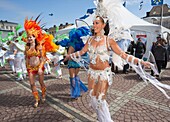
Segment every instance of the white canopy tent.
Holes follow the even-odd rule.
[[[130,28],[130,31],[131,29],[133,39],[136,41],[138,37],[143,36],[145,36],[145,40],[147,41],[147,53],[150,49],[153,41],[156,41],[156,37],[159,35],[157,34],[170,33],[170,30],[164,27],[162,27],[159,25],[152,24],[142,19],[141,19],[133,14],[125,8],[122,4],[119,4],[113,3],[116,4],[116,7],[113,7],[111,11],[114,11],[115,15],[114,14],[115,21],[114,23],[120,26],[120,25],[125,28]],[[91,26],[92,26],[93,19],[95,15],[95,13],[92,13],[86,18],[82,20],[87,23]],[[74,25],[63,29],[58,32],[60,34],[65,34],[69,32],[72,28],[76,28],[76,25]],[[81,22],[77,24],[80,28],[82,26],[86,26],[88,25],[82,22]],[[165,34],[164,34],[165,36],[167,35]],[[119,21],[120,20],[122,21]]]
[[[92,26],[92,23],[93,23],[93,19],[95,15],[95,13],[92,14],[89,14],[89,17],[85,18],[85,19],[82,19],[82,21],[84,21],[84,22],[81,22],[79,21],[79,22],[77,21],[77,25],[78,25],[78,27],[81,27],[81,26],[88,26],[89,25],[89,26]],[[66,34],[69,33],[70,30],[74,28],[78,28],[76,27],[76,24],[73,25],[66,28],[65,28],[58,31],[58,34]],[[77,20],[80,20],[80,19],[77,19]],[[88,23],[86,24],[86,23]],[[87,25],[87,24],[89,24]]]

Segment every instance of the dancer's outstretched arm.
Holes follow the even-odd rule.
[[[140,63],[146,67],[150,68],[151,64],[150,62],[144,61],[131,55],[126,54],[125,52],[121,50],[121,49],[113,39],[110,39],[108,40],[111,47],[114,52],[122,58],[128,62],[134,62],[132,63],[136,64]]]
[[[71,56],[76,57],[78,57],[84,54],[88,51],[88,40],[85,45],[82,49],[82,50],[76,52],[71,54],[67,54],[64,60],[62,61],[64,62],[68,60]]]

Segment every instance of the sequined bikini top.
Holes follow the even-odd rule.
[[[91,41],[92,39],[89,40],[88,46],[88,50],[90,58],[90,62],[93,64],[96,64],[96,58],[99,57],[102,62],[109,61],[110,54],[109,53],[106,42],[106,37],[104,38],[105,44],[100,46],[95,47],[91,45]]]
[[[26,53],[28,57],[37,56],[39,57],[40,55],[40,51],[38,50],[34,50],[36,49],[32,50],[27,48],[28,50],[27,49]]]

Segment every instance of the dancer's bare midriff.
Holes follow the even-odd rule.
[[[40,60],[38,56],[34,56],[30,57],[29,61],[29,65],[32,67],[35,67],[39,65],[40,64]]]
[[[108,61],[103,61],[105,62],[101,61],[101,60],[98,56],[96,59],[96,64],[94,64],[90,63],[89,67],[95,70],[103,70],[107,68],[107,67],[111,67],[110,66]]]

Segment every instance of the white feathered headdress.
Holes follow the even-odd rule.
[[[103,2],[102,1],[104,0],[98,0],[94,1],[94,3],[97,7],[95,13],[96,15],[94,19],[96,19],[97,15],[98,16],[102,17],[105,23],[106,23],[108,19],[107,16],[107,9],[103,6]]]
[[[113,38],[116,41],[121,40],[121,37],[123,37],[124,32],[128,30],[129,32],[127,39],[133,40],[132,38],[129,30],[130,26],[124,23],[125,19],[123,14],[119,13],[120,9],[124,6],[122,6],[123,2],[123,0],[94,0],[94,4],[96,5],[96,16],[99,16],[103,18],[105,22],[108,20],[110,28],[109,37]]]

